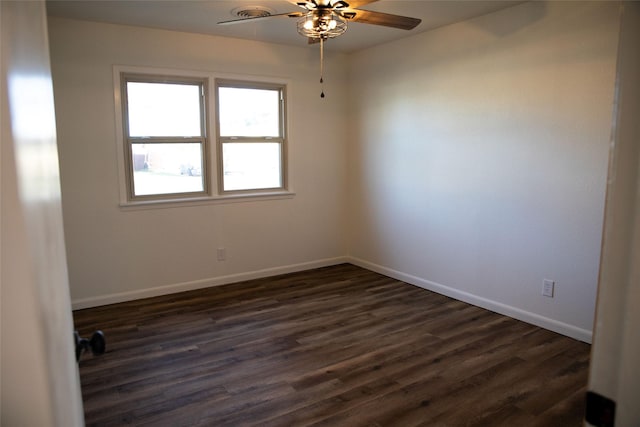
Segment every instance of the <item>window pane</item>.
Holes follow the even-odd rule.
[[[220,136],[256,137],[280,137],[279,98],[279,90],[256,89],[225,87],[220,87],[218,91]]]
[[[204,188],[202,173],[202,147],[200,143],[167,143],[165,144],[132,144],[132,155],[134,190],[134,196],[177,193],[202,192]]]
[[[280,143],[224,143],[223,148],[224,191],[256,189],[277,188],[283,187],[280,173],[281,167]]]
[[[129,136],[133,137],[158,136],[172,137],[177,136],[201,136],[200,86],[192,84],[177,84],[134,82],[128,82],[127,87],[129,130]]]

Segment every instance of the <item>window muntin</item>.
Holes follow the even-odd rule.
[[[285,161],[286,157],[285,120],[285,85],[217,80],[216,85],[216,110],[221,192],[239,192],[286,189]]]
[[[121,75],[123,108],[123,128],[124,132],[128,195],[129,200],[168,199],[208,195],[208,180],[209,175],[207,158],[208,144],[205,125],[206,97],[206,79],[190,79],[125,74]]]

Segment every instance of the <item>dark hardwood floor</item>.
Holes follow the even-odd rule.
[[[73,312],[76,328],[85,337],[97,329],[105,331],[108,352],[100,356],[84,355],[79,365],[87,426],[147,425],[152,426],[360,426],[579,426],[583,416],[590,345],[398,281],[348,264],[321,269]]]

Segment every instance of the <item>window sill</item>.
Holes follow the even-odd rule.
[[[290,199],[294,197],[296,193],[289,191],[276,191],[272,192],[262,192],[221,195],[206,197],[181,198],[158,200],[150,200],[121,202],[119,206],[123,210],[132,210],[155,209],[171,208],[191,206],[248,202],[273,200]]]

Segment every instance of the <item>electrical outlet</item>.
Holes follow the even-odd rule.
[[[554,294],[554,291],[555,283],[553,280],[545,279],[543,280],[542,295],[545,296],[553,298]]]
[[[220,261],[225,261],[226,259],[226,249],[223,247],[221,247],[217,249],[217,260]]]

